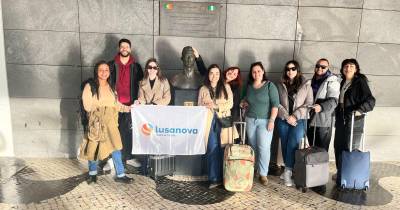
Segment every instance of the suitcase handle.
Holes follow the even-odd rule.
[[[237,127],[239,127],[239,131],[241,136],[241,144],[245,144],[246,138],[246,122],[233,122],[233,125],[236,129],[236,125],[240,125]],[[235,132],[232,132],[232,140],[233,138],[233,133]]]
[[[303,148],[307,148],[306,140],[307,141],[308,141],[307,132],[308,127],[307,120],[308,122],[307,118],[305,121],[304,130],[304,137]],[[316,145],[315,144],[316,127],[316,121],[314,121],[314,125],[313,138],[313,142],[312,146]],[[306,106],[308,115],[309,115],[311,109],[313,109],[313,105],[308,105]],[[299,148],[301,148],[301,144],[300,142]],[[314,113],[317,114],[319,113]]]
[[[313,137],[313,142],[312,146],[315,146],[315,142],[316,128],[316,118],[319,113],[315,112],[313,113],[315,113],[314,118],[314,122]],[[312,119],[311,120],[312,122]]]
[[[351,122],[351,126],[349,148],[350,153],[353,149],[352,147],[353,139],[354,125],[355,117],[355,111],[352,112]],[[362,151],[365,151],[365,147],[366,131],[366,124],[367,114],[365,113],[361,114],[364,115],[363,129],[362,138],[361,136]]]
[[[244,117],[246,110],[245,108],[239,108],[239,118],[240,122],[244,122]]]
[[[244,115],[245,111],[244,108],[240,108],[239,111],[240,112],[239,119],[241,121],[237,122],[233,122],[232,134],[231,135],[233,141],[234,134],[233,129],[235,129],[238,127],[235,125],[239,125],[239,129],[241,142],[240,144],[245,144],[246,138],[246,122],[244,120]]]

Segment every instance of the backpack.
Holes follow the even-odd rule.
[[[79,100],[79,112],[81,123],[83,127],[84,133],[87,133],[88,129],[89,120],[87,111],[84,108],[82,97],[82,94],[85,86],[88,82],[90,84],[91,90],[94,90],[96,86],[95,82],[93,78],[89,78],[81,83],[81,92],[78,98]],[[93,91],[92,94],[93,96]]]

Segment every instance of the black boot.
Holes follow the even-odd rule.
[[[87,180],[87,184],[90,184],[88,185],[93,184],[97,183],[97,175],[89,175],[88,179]]]
[[[128,184],[132,183],[133,182],[133,178],[127,177],[128,176],[125,176],[121,177],[116,177],[115,180],[117,182]]]

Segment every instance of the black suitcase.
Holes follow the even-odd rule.
[[[294,182],[297,188],[301,188],[303,192],[306,192],[308,188],[312,187],[323,186],[327,184],[329,179],[329,159],[328,152],[325,151],[325,149],[317,147],[309,147],[301,150],[297,150],[295,154],[294,177]]]
[[[154,179],[155,181],[159,177],[169,175],[173,175],[175,171],[175,157],[171,155],[149,155],[148,158],[148,175]]]
[[[315,146],[315,136],[316,128],[314,125],[314,134],[313,145],[307,148],[306,145],[306,130],[305,132],[304,145],[303,149],[296,150],[295,154],[294,177],[294,181],[296,188],[301,188],[302,192],[306,192],[308,188],[320,186],[324,186],[328,183],[329,177],[329,154],[324,148],[320,148]],[[307,128],[307,122],[305,127]]]

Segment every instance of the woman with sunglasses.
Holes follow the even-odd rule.
[[[199,89],[198,104],[200,106],[206,106],[210,111],[209,113],[213,116],[210,130],[208,136],[206,156],[207,156],[209,187],[210,189],[218,186],[222,184],[223,156],[223,152],[221,142],[223,138],[221,131],[233,128],[221,128],[222,125],[218,119],[231,116],[230,111],[233,105],[233,98],[230,86],[223,81],[222,72],[220,68],[217,64],[211,64],[207,70],[208,74],[205,78],[204,85]]]
[[[145,67],[144,76],[143,80],[139,83],[139,96],[137,101],[135,101],[135,104],[158,105],[167,105],[170,103],[171,99],[170,86],[168,80],[164,77],[157,61],[155,58],[150,58],[146,63]]]
[[[246,94],[240,105],[243,108],[247,108],[245,121],[247,126],[246,131],[250,146],[254,149],[256,157],[256,165],[260,181],[262,185],[267,185],[268,181],[267,177],[268,173],[270,158],[270,150],[274,127],[274,123],[278,112],[279,100],[278,91],[275,85],[267,79],[265,70],[261,62],[257,62],[252,64],[251,65],[248,80]]]
[[[359,64],[356,59],[345,59],[342,63],[340,72],[343,80],[340,85],[339,105],[336,109],[336,116],[334,144],[337,173],[336,180],[337,186],[340,186],[341,176],[342,152],[345,150],[349,150],[351,119],[353,113],[355,113],[354,127],[352,148],[358,149],[360,145],[361,137],[363,133],[364,119],[364,113],[372,111],[375,105],[375,99],[372,94],[368,84],[368,80],[366,76],[360,72],[361,70]]]
[[[285,169],[280,178],[283,179],[286,186],[293,186],[292,174],[292,170],[294,166],[295,158],[295,152],[297,149],[301,140],[304,136],[306,129],[306,121],[308,118],[308,106],[313,105],[313,94],[311,86],[311,81],[305,79],[302,74],[299,63],[294,60],[286,62],[281,81],[278,85],[280,103],[278,117],[278,128],[280,139],[281,139],[282,153],[285,165]]]
[[[310,113],[310,119],[307,124],[308,126],[307,134],[309,145],[314,145],[318,147],[323,148],[327,151],[329,151],[329,147],[332,134],[332,128],[334,120],[334,113],[338,103],[338,99],[340,90],[340,85],[338,77],[332,73],[329,69],[329,62],[326,58],[322,58],[317,61],[315,66],[314,75],[311,82],[312,90],[313,90],[314,104]],[[314,130],[315,132],[315,140],[314,137]]]

